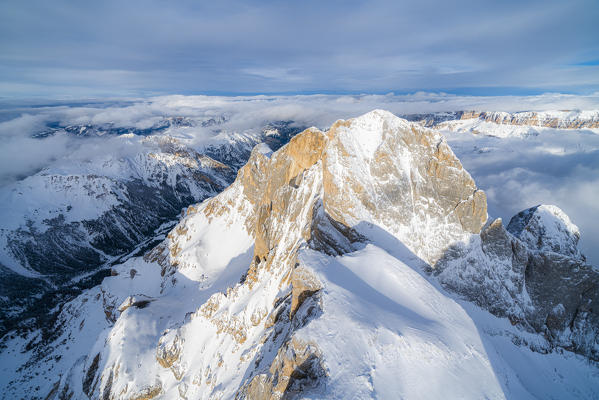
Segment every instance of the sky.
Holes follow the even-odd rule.
[[[0,99],[144,96],[175,94],[370,93],[437,91],[460,94],[499,95],[513,94],[522,95],[549,92],[588,94],[599,90],[599,2],[595,0],[498,1],[494,0],[464,1],[390,1],[374,0],[286,1],[282,0],[244,1],[139,1],[3,0],[0,4]]]

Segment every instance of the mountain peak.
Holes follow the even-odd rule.
[[[159,387],[153,379],[139,377],[136,385],[127,384],[125,377],[115,379],[114,371],[136,370],[136,359],[109,352],[114,340],[130,340],[118,334],[102,345],[94,395],[124,392],[132,396],[145,388],[167,391],[180,379],[200,369],[206,374],[207,386],[203,389],[187,387],[190,393],[204,393],[204,397],[216,396],[219,386],[225,395],[252,398],[260,394],[273,393],[279,398],[297,390],[323,390],[322,384],[332,372],[332,356],[339,350],[351,353],[350,347],[334,350],[307,334],[302,328],[326,312],[324,307],[345,308],[339,298],[327,294],[321,289],[335,287],[321,262],[333,262],[328,257],[358,252],[361,262],[383,257],[390,279],[395,268],[404,271],[407,280],[397,282],[401,287],[414,281],[423,291],[416,296],[423,301],[430,294],[444,311],[434,310],[422,302],[412,313],[424,312],[440,324],[448,327],[454,324],[444,313],[461,320],[467,317],[453,302],[439,297],[434,288],[409,267],[367,244],[375,238],[382,239],[396,250],[404,248],[410,263],[433,262],[453,243],[480,231],[486,219],[485,197],[440,135],[436,132],[405,121],[387,112],[375,111],[357,118],[336,122],[327,133],[310,127],[267,158],[262,148],[256,148],[232,185],[220,194],[196,207],[190,207],[185,217],[162,244],[146,255],[146,265],[134,268],[144,274],[158,262],[162,277],[162,297],[180,298],[181,285],[194,287],[198,281],[201,294],[192,296],[186,306],[192,314],[191,321],[179,323],[175,334],[172,326],[156,327],[161,334],[155,339],[160,357],[156,365],[143,366],[161,376]],[[441,334],[423,326],[434,336],[439,350],[456,363],[460,359],[442,349],[442,341],[458,342],[457,336]],[[401,301],[386,286],[379,289],[395,300],[375,300],[375,308],[383,313],[388,301]],[[236,365],[246,365],[252,358],[256,367],[246,377],[233,373]],[[128,308],[116,321],[122,332],[134,321]],[[351,278],[352,285],[375,285],[364,272],[356,271],[360,279]],[[470,372],[480,370],[485,362],[477,358],[468,363]],[[347,332],[358,328],[352,318],[343,317]],[[358,388],[334,386],[333,390],[340,395]],[[200,347],[211,352],[196,360],[193,355]],[[221,344],[211,343],[210,335],[223,336]],[[356,371],[338,371],[349,380]],[[476,337],[464,332],[474,346],[478,346]],[[491,376],[485,368],[480,378],[489,381]],[[170,369],[175,379],[161,371],[161,367]],[[491,385],[484,393],[494,393],[499,389]],[[160,301],[153,301],[149,309],[159,307]],[[167,356],[170,348],[177,349],[173,357]],[[389,371],[395,367],[385,364],[380,367]],[[132,347],[143,353],[138,343]],[[196,333],[205,339],[192,339]]]
[[[439,133],[397,117],[386,111],[376,110],[356,118],[337,121],[326,134],[315,128],[310,128],[299,134],[268,159],[259,155],[253,156],[240,173],[243,189],[264,212],[258,214],[270,219],[273,209],[287,212],[290,191],[286,187],[298,188],[305,171],[315,168],[318,190],[314,195],[322,199],[323,212],[334,221],[349,230],[364,222],[382,227],[393,234],[419,256],[428,262],[434,262],[453,241],[462,240],[472,233],[479,233],[487,218],[485,194],[476,185]],[[257,223],[256,257],[260,258],[269,250],[259,237],[261,223]],[[277,206],[281,199],[285,199],[285,203]]]
[[[441,135],[437,132],[399,118],[388,112],[378,110],[347,121],[340,121],[333,125],[328,133],[330,141],[324,153],[323,165],[324,203],[326,211],[336,220],[350,227],[365,221],[383,227],[394,234],[413,251],[427,261],[433,262],[452,241],[461,240],[470,233],[478,233],[487,220],[485,193],[478,189],[470,175],[464,169]]]
[[[506,229],[519,239],[526,243],[530,248],[542,251],[549,251],[563,254],[570,257],[581,258],[583,257],[578,248],[578,242],[580,238],[580,232],[577,226],[572,223],[569,218],[559,207],[552,205],[538,205],[522,211],[511,219]]]
[[[343,138],[351,137],[351,142],[355,143],[356,149],[365,155],[372,157],[374,153],[384,140],[383,135],[386,130],[394,130],[407,129],[411,126],[409,122],[396,116],[388,111],[380,110],[375,110],[355,118],[347,120],[340,120],[333,124],[328,133],[330,139],[336,136]]]

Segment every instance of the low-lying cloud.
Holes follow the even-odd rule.
[[[553,94],[520,97],[514,96],[485,97],[448,95],[441,93],[418,92],[410,95],[368,95],[336,96],[331,95],[231,97],[193,96],[169,96],[123,101],[34,107],[3,107],[2,114],[15,116],[0,123],[0,186],[6,191],[16,181],[45,169],[54,173],[76,173],[88,165],[95,165],[94,171],[102,170],[98,165],[108,159],[127,159],[147,150],[148,143],[139,136],[122,137],[109,135],[87,138],[76,137],[61,130],[46,138],[36,139],[31,136],[46,130],[48,126],[95,125],[148,129],[168,117],[185,117],[197,122],[193,127],[173,127],[165,133],[179,138],[189,145],[200,148],[219,134],[262,130],[267,123],[278,121],[291,121],[298,126],[316,126],[324,130],[338,119],[347,119],[378,108],[386,109],[398,115],[445,111],[474,110],[511,111],[580,109],[584,110],[599,109],[599,94],[580,96]],[[451,146],[478,183],[488,194],[490,215],[502,217],[506,222],[518,211],[540,203],[554,204],[563,209],[582,230],[582,248],[592,262],[599,266],[599,204],[595,201],[599,196],[599,135],[589,131],[562,131],[544,129],[538,136],[516,137],[502,139],[472,134],[447,133]],[[225,121],[213,126],[202,126],[201,122],[211,119]]]
[[[539,136],[529,136],[522,138],[499,138],[461,133],[445,133],[452,148],[467,169],[475,179],[479,187],[485,190],[488,199],[489,213],[492,217],[501,217],[506,225],[514,214],[522,210],[538,204],[553,204],[563,209],[581,230],[582,236],[580,247],[591,263],[599,266],[599,204],[596,200],[599,196],[599,134],[587,131],[572,131],[541,129]]]

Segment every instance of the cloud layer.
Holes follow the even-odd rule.
[[[228,0],[216,2],[139,0],[90,2],[5,0],[0,6],[0,92],[4,96],[101,96],[194,93],[369,92],[428,90],[482,90],[487,93],[506,87],[512,92],[551,90],[586,92],[599,89],[599,70],[595,62],[599,53],[599,4],[595,0],[469,1],[393,1],[389,0],[313,1],[294,2],[266,0],[255,2]]]
[[[572,131],[540,129],[538,136],[499,138],[463,133],[444,133],[448,138],[450,145],[477,183],[487,193],[489,213],[492,217],[501,217],[506,226],[512,216],[524,209],[540,204],[553,204],[564,210],[575,224],[581,229],[582,237],[579,245],[582,251],[593,265],[599,265],[599,204],[596,200],[599,196],[599,134],[587,131]]]
[[[83,173],[88,169],[94,173],[109,173],[100,167],[107,158],[126,158],[147,150],[147,144],[139,137],[122,138],[111,136],[80,138],[61,132],[43,139],[32,139],[32,135],[44,130],[48,124],[72,125],[89,124],[95,125],[110,124],[117,127],[148,128],[167,116],[179,116],[198,121],[224,116],[227,121],[219,125],[173,128],[166,133],[174,136],[199,149],[206,143],[230,133],[249,133],[259,131],[272,121],[293,121],[299,126],[316,126],[324,130],[338,119],[347,119],[378,108],[387,109],[398,115],[417,113],[479,109],[508,111],[580,109],[599,110],[599,94],[584,96],[561,95],[478,97],[418,92],[410,95],[314,96],[266,96],[244,97],[170,96],[125,101],[37,106],[4,107],[0,113],[0,190],[7,192],[15,181],[44,169],[58,174]],[[446,133],[452,147],[477,182],[488,194],[490,215],[502,217],[506,222],[518,211],[540,203],[554,204],[563,209],[583,231],[582,249],[594,264],[599,265],[599,202],[599,134],[588,131],[565,131],[544,129],[536,136],[499,138],[463,133]]]

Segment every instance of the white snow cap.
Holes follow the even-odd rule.
[[[512,218],[508,226],[508,230],[522,241],[526,243],[529,248],[536,249],[543,251],[549,251],[579,258],[583,257],[577,246],[580,237],[580,233],[579,229],[560,208],[554,205],[539,205],[523,211],[522,211]]]
[[[372,157],[377,149],[383,141],[383,133],[385,129],[396,129],[409,126],[409,122],[396,116],[392,113],[384,110],[377,109],[348,121],[352,124],[345,129],[338,129],[338,134],[347,135],[351,135],[363,154],[368,158]],[[354,134],[357,132],[361,133],[358,135]]]

